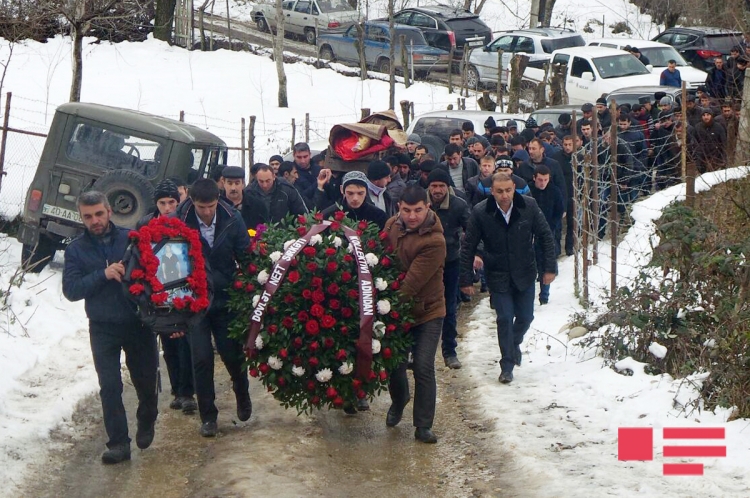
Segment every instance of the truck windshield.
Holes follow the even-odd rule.
[[[541,44],[542,48],[545,53],[551,53],[557,50],[581,46],[585,46],[585,40],[580,35],[572,36],[560,38],[541,39]]]
[[[324,13],[335,12],[345,12],[356,11],[344,0],[318,0],[317,4],[319,5],[320,11]]]
[[[667,47],[659,47],[641,48],[641,53],[649,59],[650,64],[654,67],[667,67],[669,60],[675,60],[677,66],[687,66],[688,64],[674,47],[669,46]]]
[[[623,77],[628,76],[650,74],[649,70],[638,60],[633,55],[626,54],[593,58],[593,62],[600,76],[604,79]]]

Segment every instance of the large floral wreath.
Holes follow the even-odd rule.
[[[130,232],[131,245],[126,255],[126,272],[123,281],[129,295],[138,305],[143,319],[152,326],[163,327],[165,332],[186,328],[186,322],[204,312],[209,308],[211,301],[209,282],[199,232],[189,227],[179,219],[161,216],[150,220],[148,224],[139,229]],[[161,263],[155,253],[167,242],[187,242],[187,256],[190,263],[190,273],[184,278],[172,283],[162,284],[157,275]]]
[[[351,221],[341,212],[336,212],[333,221],[323,221],[320,214],[298,217],[292,222],[270,228],[253,239],[231,291],[230,306],[239,314],[230,327],[230,334],[245,343],[250,375],[258,378],[286,408],[295,407],[300,413],[323,407],[339,408],[362,398],[371,397],[385,388],[390,373],[406,359],[412,343],[410,305],[401,298],[399,289],[405,274],[399,272],[385,233],[372,224]]]

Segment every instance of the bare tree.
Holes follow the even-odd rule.
[[[476,14],[480,14],[487,0],[479,0],[478,2],[475,0],[463,0],[463,8]]]
[[[273,45],[274,60],[276,65],[278,80],[278,106],[284,108],[288,107],[287,86],[287,80],[284,69],[283,62],[284,31],[284,23],[285,19],[282,8],[282,0],[275,0],[276,16],[276,34],[274,38]]]
[[[177,0],[155,0],[156,6],[154,25],[154,38],[165,41],[171,44],[172,42],[172,33],[174,18],[174,14]]]

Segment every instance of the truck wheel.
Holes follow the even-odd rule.
[[[305,37],[305,39],[308,44],[315,45],[316,41],[316,34],[314,28],[307,28],[304,33]]]
[[[270,32],[270,30],[267,22],[264,16],[263,15],[259,15],[256,19],[256,26],[259,31],[264,32]]]
[[[415,71],[415,79],[420,80],[426,80],[429,73],[428,71],[424,70],[419,70]]]
[[[428,148],[428,153],[432,155],[436,158],[440,158],[444,152],[446,144],[443,140],[436,136],[426,134],[422,136],[421,144]]]
[[[331,47],[327,45],[324,45],[320,50],[319,54],[321,59],[323,59],[331,61],[335,61],[335,57],[334,55]]]
[[[54,257],[58,244],[57,240],[53,240],[45,234],[40,234],[36,246],[29,244],[23,244],[22,249],[22,267],[24,271],[31,273],[40,273]]]
[[[522,80],[520,86],[520,92],[519,99],[524,100],[532,105],[536,100],[537,84],[527,80]]]
[[[383,58],[378,61],[377,66],[377,70],[383,73],[388,74],[390,73],[390,60],[386,58]]]
[[[467,68],[466,77],[467,87],[475,90],[479,88],[480,82],[480,77],[478,71],[476,67],[472,65]]]
[[[94,183],[93,188],[105,194],[112,208],[112,221],[117,225],[129,228],[134,228],[139,220],[148,213],[153,206],[153,187],[146,178],[137,172],[128,170],[114,170],[106,173]]]

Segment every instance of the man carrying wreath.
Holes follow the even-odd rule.
[[[416,325],[411,329],[415,342],[413,349],[413,369],[415,385],[415,397],[413,413],[413,424],[416,428],[415,439],[424,443],[437,443],[437,438],[431,430],[434,419],[436,400],[436,381],[434,364],[437,348],[441,338],[443,320],[446,313],[443,278],[444,263],[446,258],[446,244],[441,223],[436,213],[431,210],[426,190],[417,185],[408,185],[404,190],[398,205],[400,213],[386,221],[385,230],[406,275],[401,285],[401,290],[405,298],[414,301],[413,313]],[[391,375],[389,390],[392,402],[387,414],[386,423],[387,427],[394,427],[400,422],[405,407],[410,399],[409,388],[406,373],[407,363],[403,362]]]

